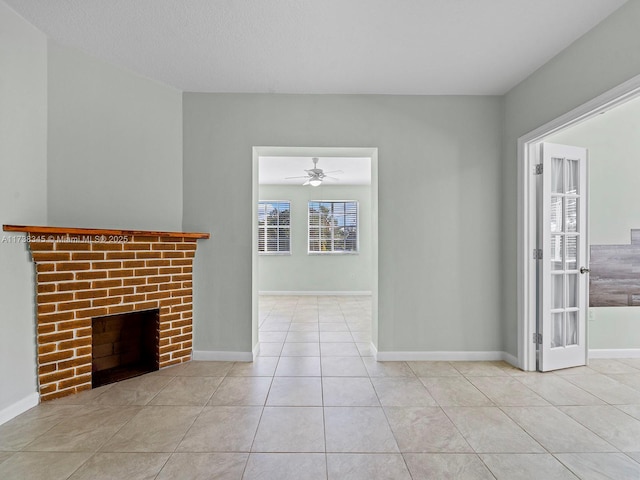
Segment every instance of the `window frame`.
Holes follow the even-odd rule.
[[[292,230],[291,226],[292,222],[291,208],[292,202],[289,200],[258,200],[258,207],[258,256],[281,256],[292,255],[292,238],[291,234]],[[284,203],[288,204],[289,214],[289,225],[280,225],[278,218],[278,225],[272,226],[270,228],[285,228],[289,230],[289,251],[260,251],[260,229],[265,228],[264,237],[265,235],[264,241],[265,249],[267,246],[267,225],[261,227],[259,222],[260,210],[260,204],[282,204]]]
[[[331,200],[308,200],[307,205],[307,255],[315,256],[316,255],[360,255],[360,201],[352,199],[348,200],[333,199]],[[356,207],[356,241],[355,250],[333,250],[335,238],[331,238],[332,250],[328,251],[317,251],[311,250],[311,239],[310,230],[312,226],[310,223],[311,216],[310,207],[311,203],[316,203],[320,204],[325,203],[346,203],[354,203]],[[319,225],[312,225],[315,227],[319,227]]]

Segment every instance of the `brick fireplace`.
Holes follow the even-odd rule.
[[[92,319],[109,315],[158,309],[157,352],[156,364],[161,368],[191,360],[192,347],[192,269],[198,239],[209,238],[209,234],[203,233],[83,229],[5,225],[3,230],[27,233],[26,240],[36,267],[37,339],[38,373],[41,400],[49,400],[92,388]]]

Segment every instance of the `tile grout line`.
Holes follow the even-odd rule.
[[[159,406],[164,407],[169,407],[169,405],[151,405],[151,402],[158,398],[170,385],[174,385],[178,380],[179,375],[172,375],[168,383],[153,395],[147,401],[144,405],[134,406],[139,408],[139,410],[119,427],[117,431],[112,434],[95,452],[86,452],[90,454],[74,471],[69,474],[66,478],[72,478],[78,471],[84,467],[99,454],[104,453],[112,453],[110,452],[101,452],[99,449],[108,442],[115,436],[141,412],[145,410],[146,408]],[[326,406],[325,405],[324,379],[329,377],[325,377],[325,373],[323,366],[322,344],[323,344],[320,334],[320,318],[322,310],[328,306],[317,303],[317,307],[316,311],[318,315],[317,320],[318,332],[318,341],[320,353],[319,358],[318,356],[320,370],[321,401],[323,414],[322,421],[324,438],[325,472],[325,478],[329,479],[329,468],[327,442],[327,425],[325,413]],[[220,388],[220,387],[225,380],[230,377],[231,371],[238,362],[230,362],[232,367],[223,374],[222,379],[213,390],[208,399],[201,407],[200,412],[195,417],[192,423],[186,430],[181,440],[179,440],[173,452],[155,452],[169,455],[168,456],[153,478],[159,478],[173,456],[177,454],[177,451],[180,445],[187,435],[190,430],[201,416],[207,407],[208,403]],[[241,453],[246,455],[242,469],[242,475],[244,476],[248,471],[248,467],[251,456],[255,453],[250,450],[252,450],[255,442],[262,417],[266,408],[268,399],[275,380],[277,369],[282,359],[282,348],[278,355],[276,356],[275,367],[269,376],[271,377],[269,388],[262,404],[262,411],[255,430],[249,452],[223,452],[225,453]],[[553,461],[570,472],[574,471],[566,464],[562,462],[558,456],[559,455],[570,452],[559,452],[553,453],[548,450],[542,443],[537,441],[525,428],[508,415],[508,413],[504,410],[509,408],[509,406],[496,404],[493,400],[489,399],[491,406],[486,408],[494,408],[502,412],[509,420],[517,425],[525,434],[530,436],[535,443],[542,447],[543,453],[533,454],[533,455],[548,456],[553,459]],[[570,419],[583,427],[607,444],[611,444],[585,425],[560,409],[562,406],[552,404],[548,400],[527,384],[517,375],[509,375],[509,378],[514,378],[518,380],[518,384],[523,386],[534,394],[539,396],[551,404],[543,406],[546,408],[554,408]],[[440,403],[436,401],[437,406],[462,437],[465,441],[471,450],[470,454],[481,461],[478,464],[478,466],[483,465],[491,478],[496,478],[497,474],[493,472],[480,456],[480,454],[473,449],[466,438],[461,434],[459,429],[456,424],[452,422],[446,412],[444,412],[444,407]],[[366,376],[371,384],[379,404],[378,407],[382,408],[387,424],[391,431],[397,447],[399,447],[397,438],[391,426],[387,412],[380,399],[380,394],[376,389],[373,383],[377,377],[372,377],[370,370],[365,366]],[[603,405],[597,405],[597,407],[613,407],[612,413],[617,412],[624,414],[627,419],[631,422],[634,427],[637,424],[636,419],[632,414],[622,410],[622,404],[614,404],[603,401]],[[616,452],[600,452],[605,455],[613,454],[618,455],[622,454],[617,461],[623,458],[636,465],[639,463],[636,459],[632,457],[630,452],[624,452],[612,445]],[[452,367],[459,373],[461,378],[463,378],[481,394],[486,397],[486,396],[471,380],[479,377],[475,375],[468,376],[464,375],[458,368]],[[116,408],[129,407],[126,405],[122,405],[104,406],[99,404],[89,403],[79,403],[75,404],[69,404],[70,407],[80,405],[84,407],[98,408],[98,410],[102,407],[111,407]],[[46,431],[49,431],[69,418],[73,418],[71,415],[71,407],[69,412],[61,412],[59,419]],[[422,453],[420,452],[406,452],[404,453],[400,451],[399,454],[402,455],[404,465],[408,472],[409,477],[413,479],[413,475],[409,469],[406,455]],[[350,325],[355,324],[350,322],[358,322],[358,317],[352,316],[358,314],[352,313],[349,321],[343,316],[347,328],[353,339],[353,332],[351,329]],[[494,453],[486,452],[481,455],[493,456],[501,457],[516,456],[516,452],[511,453],[505,452],[498,452]],[[564,381],[569,384],[590,395],[592,394],[588,391],[565,378]],[[413,367],[409,364],[407,364],[410,372],[412,373],[412,378],[420,379]],[[461,455],[457,452],[437,452],[441,455]],[[95,401],[107,392],[105,391],[91,398],[91,402]],[[621,385],[626,385],[621,382],[618,382],[615,378],[609,377],[606,373],[598,372],[602,375],[615,381]],[[133,455],[141,454],[144,452],[112,452],[116,454],[125,453]],[[287,324],[287,334],[291,329],[294,323],[292,319]],[[377,455],[377,452],[363,452],[360,454],[353,454],[356,455]],[[207,375],[199,375],[192,378],[198,379],[207,378]],[[19,452],[9,452],[12,456],[23,451],[26,446],[23,446]],[[29,443],[33,442],[42,435],[46,434],[46,432],[39,434],[36,438],[31,439]],[[360,358],[360,361],[364,363],[363,357],[360,351],[357,358]],[[344,307],[345,304],[339,303],[341,310],[348,307]],[[241,465],[239,461],[236,464],[239,472]],[[430,394],[429,389],[423,384],[422,384],[426,391]],[[348,455],[348,452],[339,452],[340,455]],[[319,472],[321,461],[316,463]],[[494,375],[480,375],[480,377],[491,377]],[[282,452],[288,454],[294,454],[299,452]],[[348,304],[352,306],[359,304],[360,302]],[[387,372],[392,374],[392,378],[397,372]],[[588,405],[576,405],[580,407],[588,407]],[[252,369],[249,376],[254,377]],[[316,297],[314,301],[319,302],[319,297]],[[312,452],[300,452],[305,455]],[[0,471],[2,468],[3,461],[0,465]],[[593,395],[596,398],[600,400],[597,395]],[[306,305],[300,304],[301,308]],[[211,452],[215,454],[222,452]],[[384,455],[381,451],[379,455]],[[403,364],[408,362],[399,362]],[[435,452],[426,452],[429,453],[437,453]],[[307,322],[299,322],[303,324]],[[620,418],[622,423],[622,415]],[[624,423],[625,427],[628,423]],[[26,452],[30,454],[34,452]],[[265,321],[268,317],[268,316],[265,317]],[[270,309],[273,310],[274,306]],[[7,458],[10,459],[11,455]],[[332,309],[332,303],[330,306]],[[354,338],[354,344],[356,343]],[[0,434],[2,431],[0,428]],[[564,377],[558,376],[560,378]]]
[[[322,363],[322,354],[320,324],[319,320],[320,318],[320,312],[318,308],[318,317],[317,321],[318,327],[318,336],[320,359],[319,358],[320,368],[320,375],[321,397],[322,408],[323,430],[324,449],[325,469],[325,478],[328,480],[329,475],[329,471],[327,447],[327,438],[326,417],[324,391],[324,373]]]

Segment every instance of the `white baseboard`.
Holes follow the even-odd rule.
[[[20,400],[0,410],[0,425],[5,423],[28,410],[38,405],[40,400],[39,394],[38,392],[34,392]]]
[[[640,358],[640,349],[589,349],[588,354],[589,359],[621,358]]]
[[[372,355],[377,362],[378,360],[378,351],[376,347],[373,343],[374,342],[370,342],[370,348]]]
[[[424,352],[419,351],[409,352],[379,352],[372,342],[370,346],[373,356],[378,361],[495,361],[502,360],[519,369],[517,357],[503,351],[482,351],[478,352],[452,351],[446,351]]]
[[[373,292],[369,291],[259,291],[259,295],[268,296],[371,296]]]
[[[380,352],[378,351],[375,356],[377,361],[492,361],[505,360],[506,353],[501,351],[392,351]]]
[[[254,352],[219,351],[195,351],[194,349],[192,359],[198,361],[227,361],[248,362],[252,362],[254,357]]]
[[[258,356],[260,352],[260,342],[257,342],[255,346],[253,347],[252,354],[253,356],[252,361],[255,361]]]
[[[518,360],[517,356],[512,355],[506,352],[501,352],[502,354],[502,360],[516,368],[520,368],[519,363],[518,365]]]

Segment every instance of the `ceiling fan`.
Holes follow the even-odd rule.
[[[285,179],[292,179],[303,178],[307,180],[302,184],[304,185],[319,186],[326,179],[337,181],[340,179],[333,177],[329,176],[326,174],[339,173],[344,173],[340,170],[336,170],[328,172],[324,172],[323,169],[316,167],[319,159],[316,157],[312,158],[314,167],[310,169],[305,169],[306,175],[301,176],[289,177],[285,177]]]

